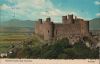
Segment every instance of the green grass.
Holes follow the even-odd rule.
[[[27,33],[3,33],[1,34],[0,32],[0,52],[6,52],[11,49],[11,45],[13,44],[17,47],[21,47],[22,44],[20,43],[25,43],[23,42],[31,39],[32,39],[32,45],[35,46],[41,45],[41,44],[38,38],[33,34],[33,36],[31,33],[31,35]],[[26,43],[27,43],[27,42],[26,41]]]
[[[24,40],[31,37],[32,36],[27,33],[0,33],[0,41],[13,41]]]
[[[25,40],[31,36],[26,33],[0,33],[0,52],[7,52],[11,47],[12,43],[15,43],[16,46],[18,43],[18,41],[22,41]]]
[[[1,44],[0,42],[0,52],[6,52],[10,49],[11,45],[11,43],[7,42],[6,43],[2,42]]]

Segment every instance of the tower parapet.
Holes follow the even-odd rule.
[[[68,15],[68,19],[71,20],[73,20],[73,13],[72,15]]]
[[[42,23],[42,19],[38,19],[38,21],[41,25]]]
[[[63,24],[70,24],[74,23],[73,13],[72,15],[64,16],[62,16],[62,20]]]
[[[46,18],[46,22],[51,22],[51,18]]]
[[[67,21],[67,16],[62,16],[62,21],[65,25]]]
[[[67,20],[68,24],[70,24],[74,23],[73,14],[72,15],[68,15],[68,22]]]
[[[42,19],[37,19],[39,20],[35,23],[38,24],[42,24]]]

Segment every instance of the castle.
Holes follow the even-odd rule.
[[[85,36],[88,36],[89,34],[89,21],[86,21],[82,19],[78,18],[77,17],[72,15],[67,15],[69,16],[62,16],[62,23],[55,23],[51,21],[51,18],[46,18],[46,21],[42,21],[42,19],[40,19],[36,22],[35,27],[35,33],[43,37],[43,39],[48,41],[57,40],[67,37],[72,44],[73,44],[79,40],[81,38]]]

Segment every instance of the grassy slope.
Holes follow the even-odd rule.
[[[21,45],[17,43],[23,43],[28,42],[26,41],[32,40],[32,43],[35,47],[37,45],[41,45],[40,39],[39,39],[33,34],[30,35],[28,34],[14,33],[11,34],[10,32],[9,34],[7,34],[0,36],[0,52],[4,52],[8,51],[11,47],[12,43],[13,44],[16,46],[20,46],[21,48]],[[21,42],[18,42],[19,41]]]

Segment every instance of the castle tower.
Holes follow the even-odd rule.
[[[51,22],[51,18],[46,18],[46,22]]]
[[[80,22],[81,28],[81,32],[82,36],[88,36],[89,34],[89,21],[87,21],[81,20]]]
[[[51,23],[51,18],[46,18],[46,22],[44,23],[45,27],[44,26],[45,30],[44,39],[47,40],[52,40],[53,38],[54,33],[53,35],[54,31],[53,33],[54,30],[54,25],[52,21]]]
[[[38,19],[38,23],[41,24],[42,24],[42,19]]]
[[[68,15],[68,19],[71,20],[73,20],[73,13],[72,15]]]
[[[65,24],[67,23],[67,16],[62,16],[62,23]]]
[[[41,30],[42,19],[38,19],[38,20],[35,25],[35,33],[38,34],[39,34],[40,28]]]
[[[73,14],[72,15],[68,15],[68,19],[67,23],[69,24],[74,23]]]
[[[70,24],[74,23],[73,15],[68,15],[68,17],[66,16],[62,16],[62,20],[63,24]]]

